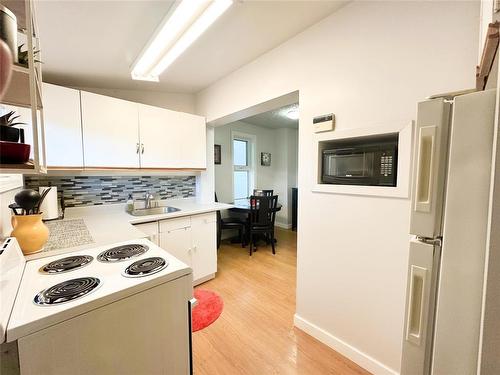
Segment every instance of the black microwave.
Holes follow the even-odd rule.
[[[390,135],[385,137],[373,139],[367,138],[361,138],[350,141],[340,141],[327,146],[322,152],[322,183],[344,185],[387,186],[396,186],[397,183],[398,135]]]

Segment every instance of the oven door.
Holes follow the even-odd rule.
[[[375,163],[375,153],[361,148],[345,148],[341,149],[327,150],[323,152],[323,183],[357,185],[371,185],[376,184]]]

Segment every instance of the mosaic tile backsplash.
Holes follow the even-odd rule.
[[[66,207],[87,206],[126,202],[130,193],[135,198],[141,198],[146,192],[150,192],[156,195],[158,199],[186,198],[195,196],[196,176],[171,176],[167,177],[161,176],[25,176],[25,184],[26,188],[36,189],[40,186],[57,186],[59,197],[63,192]]]

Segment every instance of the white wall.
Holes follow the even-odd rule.
[[[203,203],[205,204],[214,202],[215,194],[215,183],[214,181],[215,177],[214,154],[213,150],[214,140],[214,136],[215,132],[213,127],[207,125],[206,140],[207,147],[206,150],[206,158],[207,168],[199,173],[196,177],[196,199],[199,203]]]
[[[232,164],[231,141],[233,132],[248,134],[257,138],[252,162],[255,173],[255,189],[273,189],[275,194],[279,194],[279,201],[283,206],[281,211],[277,214],[276,221],[279,225],[287,227],[291,226],[291,215],[289,211],[291,195],[290,188],[296,187],[297,163],[297,130],[285,128],[275,129],[252,125],[241,120],[233,123],[215,128],[215,144],[221,145],[221,165],[215,165],[215,188],[220,202],[233,202]],[[272,153],[271,166],[260,166],[260,152],[268,152]]]
[[[105,95],[122,99],[160,107],[177,111],[191,113],[195,113],[195,97],[191,94],[174,93],[151,91],[113,89],[91,88],[80,88],[79,89],[103,95]]]
[[[475,65],[477,60],[479,6],[477,2],[373,2],[351,3],[312,27],[207,88],[197,95],[197,111],[212,121],[292,91],[300,90],[299,161],[299,210],[297,308],[296,323],[371,371],[378,374],[399,372],[403,324],[408,250],[408,199],[385,198],[315,193],[311,191],[315,181],[313,164],[317,163],[317,138],[312,131],[312,119],[314,115],[335,112],[338,130],[386,123],[407,122],[415,117],[416,102],[431,94],[474,87]]]
[[[297,187],[298,151],[298,130],[287,128],[275,129],[276,135],[276,145],[277,157],[276,173],[274,177],[274,186],[276,191],[280,192],[280,202],[283,208],[277,214],[276,221],[280,224],[284,224],[287,228],[291,228],[292,216],[292,200],[291,187]]]

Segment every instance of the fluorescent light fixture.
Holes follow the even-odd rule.
[[[165,70],[205,31],[233,4],[232,0],[183,0],[170,12],[169,12],[153,37],[136,61],[133,66],[131,74],[132,78],[138,80],[159,81],[158,77]]]
[[[290,119],[295,120],[299,119],[299,112],[298,108],[294,108],[285,113],[285,116]]]

